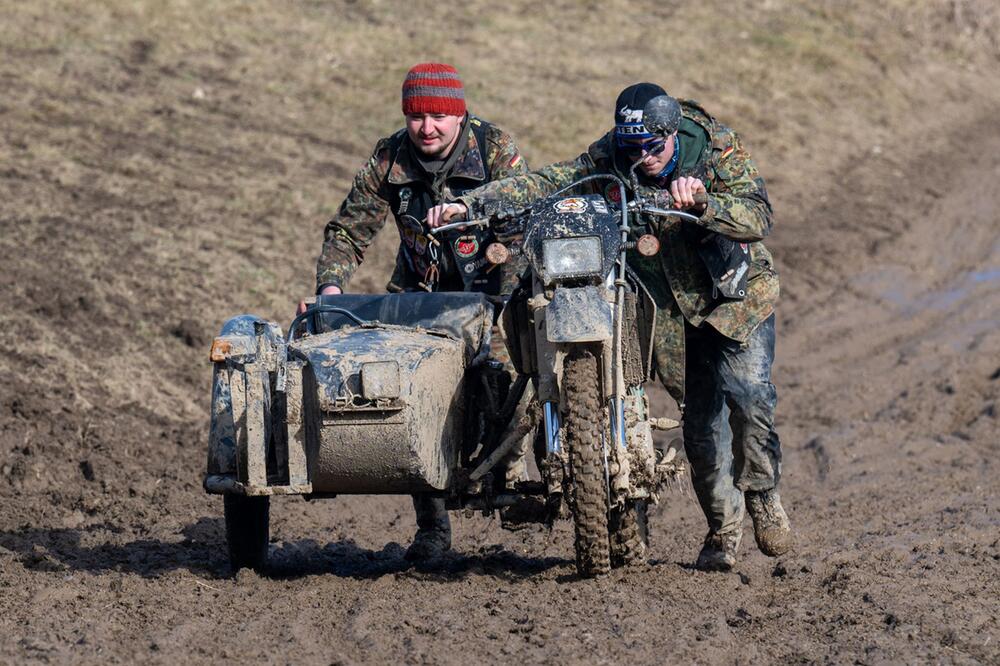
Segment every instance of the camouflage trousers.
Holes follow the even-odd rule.
[[[683,431],[685,449],[691,468],[694,489],[712,532],[726,532],[740,528],[745,512],[743,492],[775,489],[780,479],[781,453],[779,437],[774,428],[774,413],[778,397],[770,376],[775,344],[775,318],[773,313],[741,344],[722,335],[709,326],[697,329],[685,323],[686,362]]]

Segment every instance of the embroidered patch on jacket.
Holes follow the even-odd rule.
[[[729,146],[729,147],[725,149],[720,157],[720,159],[724,159],[734,152],[735,149],[734,146]]]
[[[479,243],[475,236],[468,235],[459,237],[455,242],[455,250],[459,257],[464,258],[475,256],[479,249]]]
[[[511,168],[514,168],[522,162],[522,156],[518,153],[511,159],[508,166]]]

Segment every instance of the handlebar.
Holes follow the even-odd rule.
[[[486,218],[482,218],[453,222],[429,230],[430,236],[436,236],[441,233],[454,229],[482,226],[489,226],[492,221],[499,221],[512,219],[531,208],[531,204],[523,208],[514,210],[508,209],[503,209]],[[677,217],[694,222],[698,221],[698,216],[679,210],[666,209],[655,206],[647,205],[639,201],[634,200],[629,202],[628,209],[634,213],[645,213],[665,217]],[[621,183],[620,179],[614,176],[606,174],[597,174],[576,181],[548,196],[555,196],[578,186],[586,181],[601,179],[612,179]],[[707,192],[699,192],[694,195],[695,204],[708,204],[708,196]]]
[[[368,321],[360,318],[350,311],[344,308],[328,305],[315,305],[295,317],[289,327],[288,333],[286,337],[286,343],[291,343],[295,338],[295,334],[299,323],[306,318],[318,314],[330,312],[343,315],[354,321],[357,325],[362,326],[371,325]]]

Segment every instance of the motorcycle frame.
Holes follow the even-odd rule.
[[[519,349],[517,356],[534,359],[537,397],[544,410],[542,415],[547,457],[567,462],[568,454],[563,449],[560,436],[561,393],[563,366],[567,354],[583,344],[597,352],[603,404],[608,408],[610,440],[620,452],[626,450],[625,396],[627,391],[623,364],[623,326],[626,292],[628,288],[626,254],[630,229],[627,205],[621,205],[619,226],[620,242],[618,257],[604,282],[603,297],[612,306],[612,333],[610,339],[582,342],[551,342],[547,334],[547,314],[556,290],[562,286],[558,283],[546,288],[532,270],[531,295],[527,302],[530,319],[534,325],[530,342],[518,336],[508,338],[508,345],[530,343],[534,349]],[[627,201],[624,181],[615,176],[602,174],[580,180],[550,195],[556,196],[591,180],[610,179],[618,185],[621,201]],[[609,490],[609,502],[614,502],[611,496],[612,478],[623,468],[609,463],[617,457],[605,441],[604,453]],[[636,289],[638,299],[643,298],[655,321],[655,305],[641,286]],[[641,346],[651,350],[654,331],[653,322],[648,322],[646,344]],[[644,364],[647,368],[651,361],[645,358]]]

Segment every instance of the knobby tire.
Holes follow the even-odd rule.
[[[607,506],[607,491],[602,444],[606,413],[601,402],[597,357],[589,349],[574,349],[564,361],[563,423],[564,441],[569,453],[572,499],[571,505],[574,521],[577,571],[581,577],[592,577],[610,572],[610,553]]]

